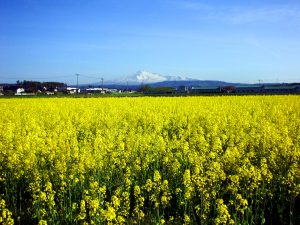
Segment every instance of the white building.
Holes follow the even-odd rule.
[[[99,93],[104,94],[107,92],[102,88],[87,88],[86,91],[88,93]]]
[[[21,95],[25,93],[25,92],[24,88],[18,88],[16,91],[15,95]]]
[[[80,93],[80,89],[78,88],[79,89],[72,87],[67,87],[67,89],[66,89],[68,94],[73,94]]]

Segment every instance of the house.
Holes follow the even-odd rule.
[[[72,87],[68,87],[67,86],[66,91],[68,94],[73,94],[80,93],[80,89],[78,88],[79,89]]]
[[[88,88],[84,91],[89,94],[94,93],[99,93],[104,94],[107,92],[103,89],[105,88]]]
[[[176,93],[182,94],[187,93],[189,93],[189,89],[188,86],[179,86],[178,88],[177,86]]]
[[[237,93],[258,93],[263,92],[263,86],[261,85],[239,85],[241,86],[236,86],[236,88],[234,92]]]
[[[225,93],[231,93],[235,92],[236,88],[235,86],[224,86],[223,88],[222,86],[222,91]]]
[[[56,93],[49,91],[43,92],[47,95],[54,95]]]
[[[24,88],[18,88],[16,91],[15,95],[21,95],[25,93],[25,92]]]
[[[204,87],[200,86],[199,87],[197,86],[193,86],[195,87],[191,87],[189,90],[190,93],[193,94],[209,93],[221,93],[222,91],[221,87],[213,86],[208,86]]]
[[[264,89],[264,92],[269,93],[291,93],[300,92],[300,85],[274,85],[272,86],[266,86],[262,89]]]
[[[107,93],[121,93],[121,90],[115,89],[107,89]]]

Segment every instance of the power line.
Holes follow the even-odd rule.
[[[74,77],[74,75],[62,75],[50,76],[48,75],[43,77],[32,74],[25,74],[27,75],[16,76],[10,77],[12,76],[1,76],[0,74],[0,79],[3,80],[12,80],[16,81],[18,80],[23,81],[21,80],[34,81],[40,81],[42,82],[59,80]],[[86,78],[95,80],[99,81],[99,76],[93,76],[84,74],[80,74],[80,76]],[[77,89],[79,88],[79,84],[78,82],[79,78],[79,74],[76,74],[77,78],[76,80],[77,88]],[[102,82],[102,88],[103,86],[103,80]],[[69,80],[71,79],[67,79]],[[63,82],[65,82],[64,80]]]
[[[94,79],[98,79],[98,77],[92,76],[81,74],[82,77]]]
[[[77,78],[77,90],[76,91],[78,95],[78,90],[79,86],[78,81],[79,74],[76,74]]]

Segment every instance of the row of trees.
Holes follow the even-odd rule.
[[[34,92],[46,90],[53,91],[58,88],[61,88],[67,86],[67,84],[59,82],[48,82],[30,81],[25,80],[23,81],[19,81],[19,79],[16,83],[18,87],[19,88],[23,88],[27,91],[30,92]]]
[[[52,92],[56,92],[57,91],[62,90],[62,88],[67,86],[66,84],[59,82],[47,82],[31,81],[23,80],[25,81],[21,81],[17,80],[15,84],[4,84],[0,85],[1,89],[0,88],[0,92],[5,94],[6,95],[12,95],[16,93],[19,88],[23,88],[25,92],[30,93],[39,93],[48,91]]]
[[[145,85],[141,86],[138,90],[138,92],[147,93],[161,93],[159,94],[166,93],[174,93],[175,91],[175,89],[171,87],[152,87],[149,85]]]

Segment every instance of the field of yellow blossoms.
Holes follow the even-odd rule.
[[[218,97],[148,97],[126,98],[66,98],[0,99],[0,224],[164,224],[300,224],[300,96],[220,96]]]

